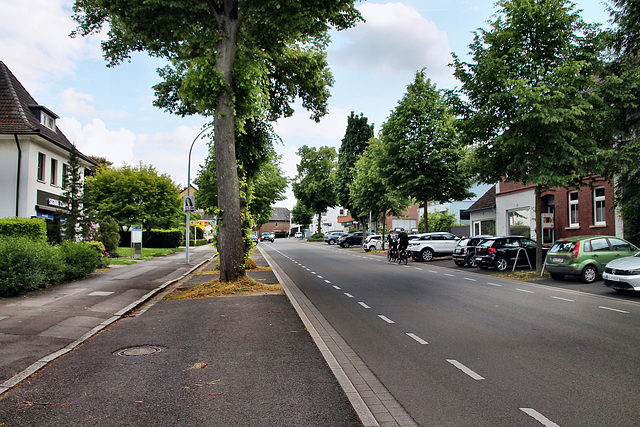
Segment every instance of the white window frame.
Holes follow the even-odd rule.
[[[593,188],[593,192],[594,226],[606,226],[606,198],[605,194],[606,192],[604,186],[602,186]],[[598,218],[599,204],[601,204],[601,209],[602,217]],[[601,196],[596,195],[598,190],[603,191]]]
[[[571,191],[567,193],[568,209],[568,213],[569,227],[579,227],[579,191]],[[572,214],[575,212],[575,222]],[[572,199],[572,196],[575,196],[575,199]]]

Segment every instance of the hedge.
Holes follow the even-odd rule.
[[[0,237],[23,237],[38,242],[47,242],[47,233],[46,220],[41,218],[2,218],[0,221]]]
[[[183,243],[185,231],[180,229],[175,229],[171,230],[151,230],[151,232],[142,231],[142,246],[148,248],[175,248],[180,247]],[[131,247],[131,232],[120,231],[120,247]]]
[[[58,246],[51,246],[45,242],[38,242],[22,237],[7,237],[0,240],[0,296],[11,296],[24,292],[46,287],[66,281],[79,279],[90,274],[98,267],[106,265],[105,260],[102,255],[105,247],[100,243],[90,242],[90,244],[67,241]]]

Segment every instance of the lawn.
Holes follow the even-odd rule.
[[[137,261],[149,259],[185,250],[185,248],[142,248],[142,256],[137,256],[131,257],[131,247],[119,247],[117,251],[119,256],[110,259],[110,264],[115,265],[130,265],[136,263]]]

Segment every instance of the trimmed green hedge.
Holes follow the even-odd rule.
[[[152,230],[150,233],[143,230],[142,239],[142,246],[149,248],[176,248],[182,246],[184,243],[184,237],[185,229],[173,229],[171,230]],[[126,247],[131,245],[131,233],[122,231],[120,233],[120,246]]]
[[[30,239],[22,237],[7,237],[0,239],[0,296],[11,296],[24,292],[46,287],[67,281],[79,279],[90,274],[97,268],[106,265],[106,259],[102,255],[105,247],[100,243],[91,242],[91,244],[66,241],[59,246],[51,246],[45,242],[35,242]]]
[[[33,241],[40,242],[47,242],[47,233],[46,220],[39,218],[2,218],[0,221],[0,237],[20,237],[27,238]]]

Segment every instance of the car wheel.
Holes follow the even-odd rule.
[[[598,274],[597,269],[593,266],[589,265],[584,268],[580,276],[581,282],[589,284],[594,282],[597,280]]]
[[[343,248],[349,248],[350,246],[351,245],[347,242],[344,242],[342,245]]]
[[[459,266],[461,267],[465,265],[465,263],[461,261],[457,260],[454,260],[455,265]]]
[[[551,278],[555,280],[562,280],[564,278],[564,274],[556,273],[550,273]]]
[[[474,268],[478,267],[478,263],[475,258],[476,257],[471,257],[468,261],[468,265],[473,268]]]
[[[502,257],[495,259],[495,266],[498,271],[504,271],[507,269],[508,265],[508,263],[506,259]]]
[[[369,252],[370,251],[370,247],[365,246],[364,249],[365,252]]]
[[[330,245],[335,245],[336,243],[336,241],[331,239],[328,241],[329,246]]]
[[[428,262],[432,260],[433,258],[433,252],[430,248],[426,248],[421,251],[421,257],[423,261]]]

